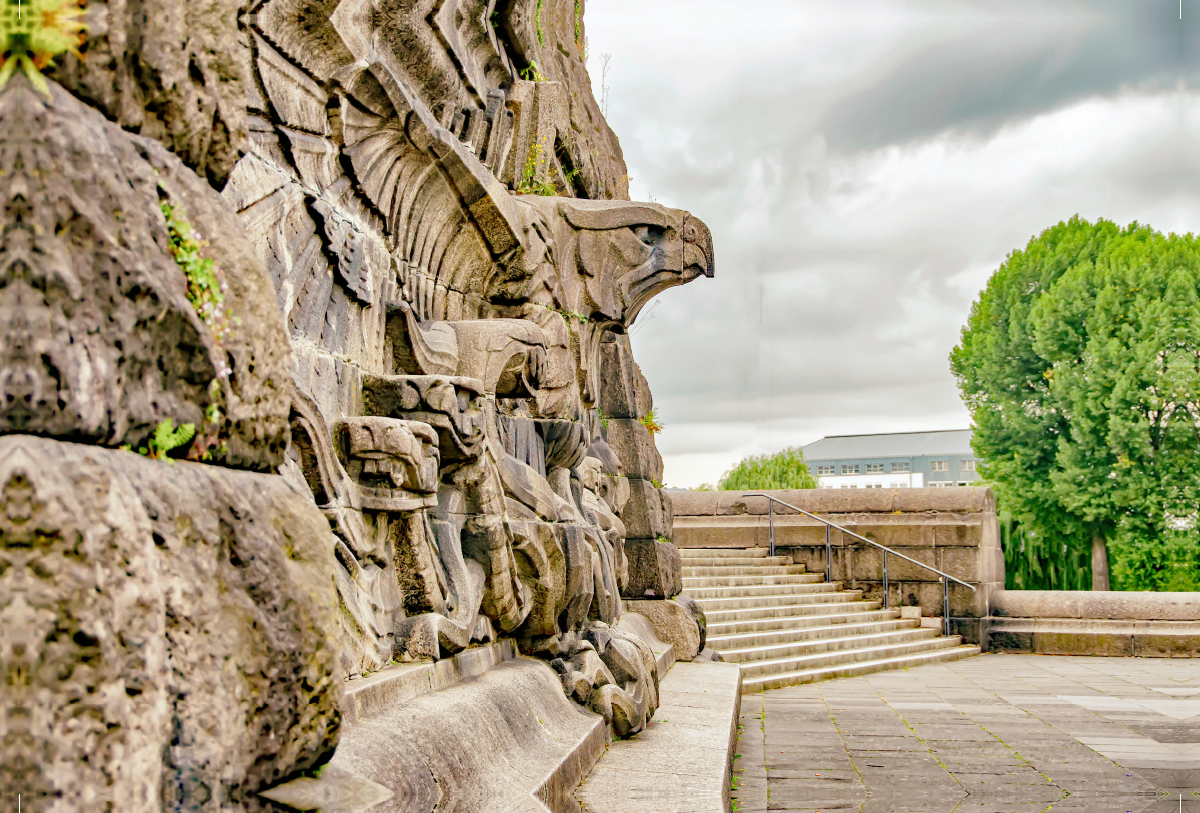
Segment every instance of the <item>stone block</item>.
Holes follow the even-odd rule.
[[[241,222],[217,193],[156,141],[134,137],[56,86],[48,100],[22,80],[8,85],[0,99],[0,117],[8,124],[4,143],[21,147],[23,156],[4,190],[22,190],[22,215],[0,215],[8,246],[29,245],[29,273],[0,279],[0,369],[6,370],[6,397],[0,407],[0,432],[22,432],[118,447],[146,447],[163,420],[196,426],[190,449],[234,468],[272,470],[282,463],[288,432],[290,350],[272,284]],[[212,239],[203,252],[222,273],[225,287],[219,315],[206,321],[189,300],[189,280],[173,256],[163,202],[183,211],[193,230]],[[57,280],[46,293],[28,280]],[[167,15],[182,15],[180,3],[168,3]]]
[[[970,583],[989,581],[985,573],[985,554],[978,548],[943,548],[937,550],[935,560],[939,569],[957,578]]]
[[[672,544],[661,542],[655,539],[633,539],[625,539],[625,552],[628,563],[629,581],[621,596],[627,599],[669,599],[682,592],[681,560],[678,549]]]
[[[1143,634],[1136,631],[1133,637],[1133,654],[1138,657],[1200,658],[1200,636],[1195,632],[1176,634],[1169,634],[1151,633]]]
[[[852,572],[854,579],[878,582],[882,580],[884,551],[872,546],[863,545],[852,552]],[[888,559],[889,581],[920,582],[937,581],[939,577],[928,569],[904,560],[898,556],[890,555]],[[930,548],[905,549],[904,554],[934,568],[938,567],[936,551]]]
[[[651,623],[658,638],[665,642],[673,645],[676,661],[687,662],[693,660],[703,648],[699,622],[692,610],[682,602],[668,600],[628,600],[627,605],[629,611],[646,617]],[[694,602],[687,601],[694,606]]]
[[[934,488],[900,489],[893,491],[893,506],[892,511],[910,512],[995,513],[995,497],[990,488],[964,487],[956,488]]]
[[[635,379],[635,364],[628,346],[628,338],[609,332],[606,337],[611,336],[615,338],[600,345],[601,379],[604,383],[599,394],[599,406],[604,415],[610,418],[638,418]]]
[[[826,538],[825,527],[811,520],[803,524],[797,523],[782,523],[777,516],[775,527],[775,538],[777,547],[820,547],[823,553]],[[843,535],[831,529],[830,540],[832,547],[841,547]],[[766,520],[756,517],[760,529],[769,539],[769,525]]]
[[[645,426],[635,419],[613,418],[608,421],[606,432],[606,442],[621,462],[624,474],[661,483],[663,474],[663,462],[655,446],[653,437]]]
[[[956,617],[952,615],[950,621],[950,634],[962,636],[963,642],[967,644],[981,645],[986,635],[987,619],[979,617]],[[939,629],[945,629],[942,619],[930,619],[922,618],[922,627],[931,626],[929,622],[933,622]]]
[[[910,518],[897,522],[887,521],[893,518],[889,515],[851,515],[855,522],[851,524],[839,521],[853,531],[889,548],[898,549],[907,555],[911,555],[911,548],[927,548],[934,545],[934,530],[924,518]],[[837,545],[840,535],[835,529],[832,533],[833,542]],[[844,539],[847,544],[863,544],[848,536]]]
[[[998,652],[1033,652],[1033,632],[1003,631],[992,631],[989,636],[989,651]]]
[[[740,548],[765,546],[767,542],[767,531],[764,524],[748,525],[736,517],[732,518],[708,516],[675,516],[673,523],[673,540],[679,548]],[[724,520],[733,519],[732,523]]]
[[[193,169],[219,187],[227,178],[238,158],[249,150],[246,99],[255,86],[247,68],[249,49],[244,36],[239,35],[237,0],[215,0],[203,4],[181,0],[163,0],[157,3],[152,21],[134,7],[118,5],[106,9],[103,26],[93,23],[88,33],[87,59],[64,55],[64,64],[55,71],[55,80],[97,108],[120,127],[156,138]]]
[[[17,435],[0,436],[0,571],[11,575],[0,615],[12,668],[30,680],[29,711],[39,726],[10,728],[0,747],[0,762],[21,777],[32,798],[58,796],[71,809],[86,809],[88,799],[105,798],[128,810],[213,809],[211,799],[223,807],[257,809],[255,794],[289,775],[319,766],[336,744],[342,688],[337,669],[337,617],[332,536],[327,522],[311,501],[280,477],[185,462],[167,463],[131,453]]]
[[[1037,654],[1060,655],[1086,655],[1116,657],[1128,657],[1134,655],[1133,638],[1132,634],[1099,632],[1094,634],[1082,634],[1075,632],[1035,632],[1033,634],[1033,652]]]
[[[978,524],[968,524],[962,521],[951,523],[940,523],[932,526],[933,544],[939,547],[980,547],[982,531]]]
[[[716,491],[669,491],[666,496],[671,500],[674,513],[676,517],[693,516],[714,516],[717,512],[718,499],[722,492]]]
[[[669,504],[665,507],[661,491],[645,479],[629,478],[630,496],[626,503],[621,517],[629,537],[655,538],[660,537],[670,538],[672,534],[671,516],[669,512]]]

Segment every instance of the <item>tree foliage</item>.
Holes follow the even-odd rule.
[[[719,490],[806,489],[817,487],[804,459],[802,450],[798,447],[790,447],[773,454],[747,457],[732,469],[724,474],[717,485]]]
[[[1200,242],[1191,236],[1165,235],[1135,223],[1123,229],[1105,220],[1092,224],[1077,217],[1053,227],[1007,258],[974,306],[960,345],[951,353],[951,366],[975,422],[974,449],[984,462],[980,471],[994,484],[1015,525],[1006,550],[1010,587],[1084,590],[1091,586],[1090,553],[1093,538],[1107,541],[1114,589],[1200,590],[1197,508],[1200,503]]]

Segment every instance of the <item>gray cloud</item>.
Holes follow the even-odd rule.
[[[981,17],[960,37],[931,44],[874,84],[835,106],[821,125],[832,146],[852,151],[932,136],[945,130],[986,137],[1008,122],[1055,110],[1083,98],[1113,95],[1133,87],[1147,93],[1173,88],[1182,80],[1194,85],[1200,73],[1199,52],[1188,39],[1189,28],[1194,39],[1200,26],[1179,24],[1176,3],[1168,0],[1100,0],[1083,5],[1041,3],[1035,7],[1006,7]]]
[[[666,428],[660,439],[668,484],[687,485],[714,479],[741,456],[844,432],[960,427],[969,424],[945,361],[978,292],[1006,254],[1049,225],[1074,214],[1146,222],[1165,230],[1195,230],[1200,222],[1200,102],[1190,28],[1171,20],[1169,0],[1026,3],[956,2],[952,0],[756,0],[755,14],[731,15],[724,0],[692,0],[686,16],[669,0],[602,0],[587,7],[591,54],[611,53],[610,119],[625,148],[633,194],[690,210],[707,221],[715,236],[718,276],[668,292],[633,341]]]

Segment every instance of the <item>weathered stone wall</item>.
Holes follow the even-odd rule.
[[[950,584],[951,631],[976,644],[982,639],[991,594],[1003,587],[1003,562],[993,493],[987,488],[882,490],[822,489],[769,491],[774,496],[975,586],[974,591],[956,584]],[[766,499],[737,492],[669,492],[675,516],[675,544],[683,548],[768,547],[769,519]],[[830,533],[833,578],[872,597],[882,597],[882,551],[834,530]],[[775,505],[775,548],[816,574],[826,572],[826,525]],[[889,606],[920,606],[923,615],[943,617],[942,587],[938,575],[896,557],[889,557]]]
[[[578,0],[166,0],[89,5],[86,55],[33,53],[0,90],[0,439],[3,446],[0,664],[5,672],[0,800],[25,787],[25,808],[222,809],[265,805],[256,794],[330,760],[338,740],[342,684],[399,663],[444,660],[500,641],[538,659],[512,670],[589,710],[617,737],[641,731],[659,704],[657,657],[644,638],[618,625],[624,600],[636,600],[671,626],[682,659],[700,651],[704,618],[691,605],[667,601],[680,592],[679,561],[658,453],[644,423],[653,402],[629,349],[628,328],[655,294],[714,272],[710,231],[688,212],[630,200],[621,149],[592,96],[584,59],[583,3]],[[464,776],[418,741],[417,756],[445,793]],[[496,708],[520,706],[507,684],[495,679]],[[72,27],[67,12],[30,24]],[[379,770],[406,783],[400,763]]]

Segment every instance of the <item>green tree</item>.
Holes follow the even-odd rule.
[[[1010,586],[1023,588],[1184,590],[1200,588],[1200,547],[1196,525],[1200,486],[1200,243],[1191,236],[1164,235],[1135,223],[1124,229],[1102,220],[1094,224],[1077,218],[1049,229],[1006,259],[974,306],[960,345],[951,353],[951,366],[975,422],[974,448],[1014,525],[1005,550]]]
[[[724,474],[717,485],[719,490],[804,489],[815,488],[816,484],[803,457],[803,451],[798,447],[790,447],[773,454],[747,457],[732,469]]]

